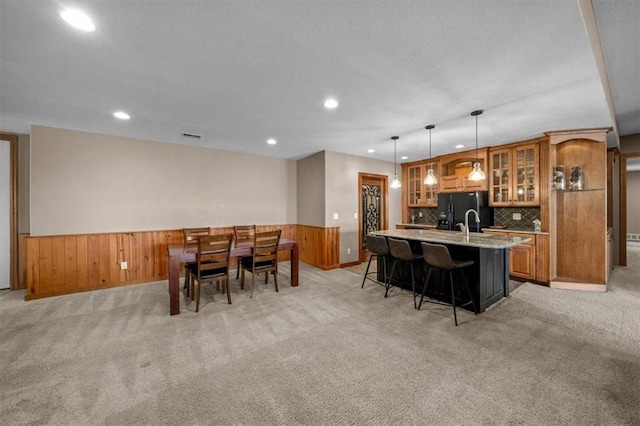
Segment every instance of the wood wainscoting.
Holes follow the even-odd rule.
[[[324,270],[336,269],[340,267],[339,253],[340,227],[321,227],[302,225],[297,225],[297,233],[296,238],[299,246],[300,260],[304,262]]]
[[[167,244],[183,244],[183,234],[181,230],[174,230],[50,236],[31,237],[23,236],[26,243],[26,252],[25,272],[27,287],[26,300],[92,290],[163,280],[168,278]],[[296,225],[257,226],[258,231],[282,229],[282,238],[296,239]],[[211,228],[212,234],[233,233],[233,227]],[[279,260],[284,261],[289,260],[289,253],[283,250],[279,255]],[[121,262],[127,262],[127,269],[120,269]],[[232,263],[231,268],[237,267]]]

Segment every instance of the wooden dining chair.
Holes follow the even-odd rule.
[[[210,228],[206,227],[202,227],[198,228],[183,228],[183,232],[184,252],[191,248],[197,248],[198,238],[200,236],[206,236],[210,235]],[[189,295],[190,289],[189,281],[190,275],[189,271],[192,266],[196,264],[195,262],[189,262],[185,264],[185,274],[184,287],[187,291],[187,295]]]
[[[256,225],[238,225],[234,227],[234,233],[236,246],[239,243],[253,243],[254,235],[256,231]],[[242,260],[245,257],[250,259],[252,256],[237,256],[237,266],[236,279],[238,279],[240,272]],[[244,287],[244,283],[241,283],[241,289],[245,288]]]
[[[253,256],[243,258],[241,264],[242,269],[241,278],[241,288],[243,288],[245,275],[245,270],[252,273],[251,289],[250,298],[253,294],[255,274],[265,273],[265,284],[268,284],[269,273],[273,271],[274,277],[275,291],[279,292],[277,280],[278,270],[278,246],[281,234],[281,230],[275,230],[277,231],[257,232],[254,234],[253,251]]]
[[[233,234],[228,234],[210,235],[198,237],[198,248],[195,265],[190,268],[191,279],[190,280],[192,301],[195,295],[196,305],[195,312],[199,311],[201,289],[202,283],[213,282],[222,283],[223,290],[227,295],[228,303],[232,304],[229,286],[229,264],[230,252],[233,239]]]

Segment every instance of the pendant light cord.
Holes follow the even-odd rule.
[[[397,139],[399,139],[399,137],[397,136],[392,136],[391,138],[394,142],[394,176],[397,181]]]
[[[477,163],[479,158],[478,155],[478,115],[475,116],[476,122],[476,157]]]
[[[475,124],[476,128],[476,162],[479,162],[479,157],[478,138],[478,116],[483,113],[483,110],[476,110],[471,113],[472,116],[475,116],[476,122]]]

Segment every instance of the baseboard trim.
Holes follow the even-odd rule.
[[[585,291],[600,292],[607,292],[607,284],[582,283],[576,282],[560,281],[552,280],[549,284],[550,288],[560,289],[575,290]]]
[[[325,271],[341,268],[340,264],[335,264],[333,265],[329,265],[325,266],[321,265],[311,265],[314,266]]]
[[[351,262],[340,264],[340,268],[350,267],[359,265],[362,263],[359,261],[353,261],[355,262]]]

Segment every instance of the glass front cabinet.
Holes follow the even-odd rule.
[[[539,206],[539,145],[535,143],[508,148],[492,150],[490,154],[490,203],[494,206]]]
[[[432,185],[428,185],[424,184],[424,180],[427,175],[428,169],[432,169],[437,179],[440,179],[439,172],[439,162],[430,162],[428,163],[423,163],[407,166],[407,198],[409,207],[437,207],[437,202],[438,184]]]

